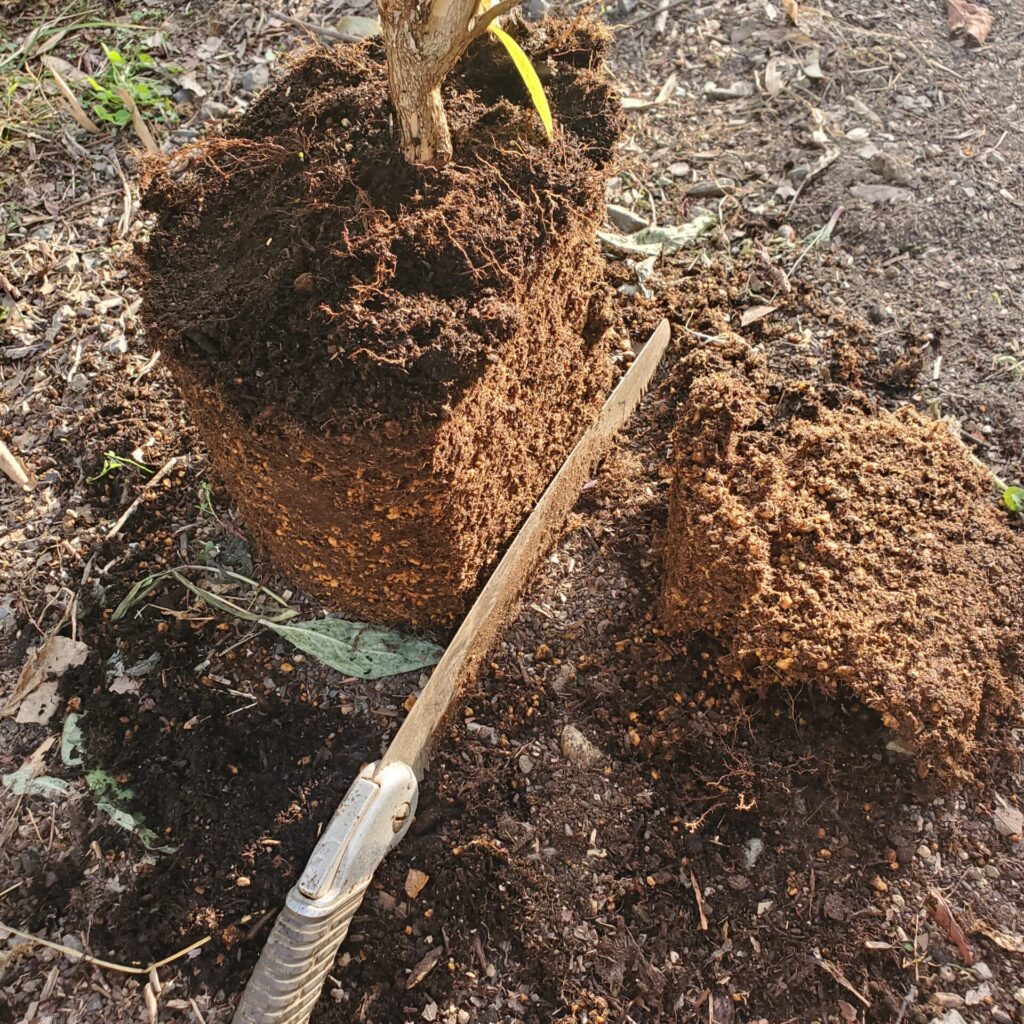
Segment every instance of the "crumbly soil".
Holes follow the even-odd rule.
[[[995,482],[946,426],[906,406],[895,413],[873,407],[864,394],[824,393],[772,375],[744,341],[737,337],[694,353],[678,365],[680,420],[672,438],[675,468],[664,547],[662,617],[668,629],[683,634],[708,633],[722,645],[718,669],[765,692],[772,685],[819,688],[831,697],[845,692],[862,701],[922,754],[921,770],[933,759],[946,768],[966,768],[982,727],[1000,719],[1018,720],[1024,692],[1023,538],[993,501]]]
[[[142,261],[143,317],[151,342],[167,356],[221,474],[254,535],[280,567],[333,607],[353,616],[422,627],[451,624],[465,609],[467,596],[582,431],[610,383],[611,317],[594,236],[603,212],[603,174],[623,118],[604,66],[609,37],[597,24],[553,22],[522,37],[545,75],[560,133],[549,147],[494,40],[477,43],[445,86],[457,161],[441,171],[409,167],[396,147],[381,44],[302,50],[244,115],[177,154],[150,162],[143,185],[156,222]]]
[[[798,28],[779,4],[742,0],[671,8],[663,36],[653,16],[618,31],[611,60],[622,93],[651,103],[674,72],[664,103],[633,109],[607,197],[665,225],[711,210],[719,223],[693,247],[654,263],[654,301],[630,300],[637,269],[613,256],[607,270],[629,329],[620,333],[615,365],[666,310],[677,339],[649,396],[583,492],[563,536],[541,562],[513,622],[437,746],[412,832],[380,870],[315,1013],[319,1022],[681,1021],[918,1024],[1017,1024],[1024,1019],[1024,845],[1014,830],[1024,798],[1020,724],[1000,723],[974,753],[974,779],[918,775],[918,764],[864,703],[809,687],[772,687],[763,697],[719,669],[720,639],[666,635],[657,615],[669,493],[679,454],[668,447],[680,413],[673,366],[699,342],[740,333],[784,379],[838,398],[835,409],[864,409],[853,388],[890,411],[908,405],[937,416],[997,474],[1016,484],[1024,477],[1019,215],[1024,32],[1014,0],[986,0],[996,19],[988,46],[968,52],[948,39],[942,5],[876,0],[797,10]],[[357,760],[376,756],[402,718],[421,676],[361,684],[301,658],[269,633],[226,620],[175,586],[162,587],[135,616],[110,624],[107,614],[144,573],[193,561],[228,566],[284,594],[304,618],[324,611],[253,549],[177,386],[142,334],[139,295],[120,261],[149,228],[137,205],[133,135],[78,130],[32,56],[15,62],[14,127],[3,126],[0,270],[0,435],[40,481],[25,495],[0,480],[0,688],[7,694],[29,650],[56,629],[87,642],[91,660],[62,682],[63,705],[46,726],[0,721],[0,776],[16,771],[76,707],[91,746],[133,786],[145,823],[183,852],[151,853],[97,809],[81,776],[50,747],[42,768],[73,786],[68,800],[0,793],[0,922],[121,963],[145,963],[210,935],[205,947],[158,970],[160,1022],[226,1023],[271,919]],[[167,150],[196,139],[226,112],[248,109],[276,52],[298,45],[303,32],[240,0],[223,4],[106,5],[105,16],[142,19],[155,60],[176,65],[174,105],[181,124],[149,123]],[[144,979],[81,963],[8,934],[0,942],[0,1023],[125,1024],[147,1018]],[[48,53],[89,74],[103,69],[102,47],[137,37],[104,29],[72,28]],[[892,183],[861,154],[868,142],[902,160],[913,182],[897,202],[870,203],[851,188]],[[4,8],[13,41],[68,12],[42,1]],[[182,460],[156,489],[130,467],[100,475],[106,450],[156,466]],[[793,197],[774,197],[780,179],[816,166],[824,142],[839,153]],[[329,24],[352,7],[300,2],[288,8],[301,19]],[[751,96],[712,101],[704,85],[753,84]],[[593,761],[562,740],[571,726],[598,748]],[[139,683],[139,696],[109,692],[123,665]],[[758,89],[772,58],[785,81],[777,96]],[[410,867],[431,876],[415,900],[404,893]],[[433,970],[410,987],[411,971],[440,948]],[[796,72],[818,46],[821,80]],[[831,238],[813,240],[840,206]],[[606,13],[623,24],[646,10]],[[106,533],[139,500],[113,539]]]

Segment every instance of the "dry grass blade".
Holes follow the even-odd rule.
[[[71,115],[79,126],[93,134],[101,133],[101,130],[88,115],[72,91],[57,71],[48,57],[43,57],[41,62],[49,72],[59,91],[69,107]]]
[[[872,1005],[870,1001],[852,985],[837,966],[830,961],[823,958],[818,950],[812,950],[814,960],[820,967],[842,987],[862,1003],[866,1008],[870,1009]]]
[[[131,93],[122,87],[118,87],[115,91],[121,101],[131,114],[133,127],[137,135],[148,154],[155,155],[160,154],[160,148],[156,143]]]
[[[75,949],[20,930],[0,921],[0,930],[10,933],[22,939],[62,953],[76,960],[121,973],[135,975],[147,975],[152,971],[175,961],[208,943],[212,938],[211,934],[169,956],[143,967],[124,965],[100,959]]]

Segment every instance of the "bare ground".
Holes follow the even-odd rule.
[[[660,575],[656,544],[665,520],[673,394],[664,380],[579,504],[566,536],[544,564],[434,768],[415,832],[383,868],[317,1012],[318,1020],[752,1020],[1024,1020],[1020,734],[971,782],[936,790],[864,710],[805,693],[752,702],[714,676],[715,647],[665,638],[652,619]],[[38,639],[63,627],[91,645],[92,658],[62,693],[94,713],[91,735],[113,769],[131,776],[147,818],[189,854],[155,855],[99,814],[51,749],[45,769],[77,786],[73,800],[0,794],[0,921],[124,964],[152,962],[212,933],[199,954],[160,970],[159,1020],[225,1020],[275,907],[355,765],[386,742],[418,678],[359,685],[294,657],[266,634],[226,626],[178,589],[124,628],[104,616],[146,570],[208,556],[287,593],[289,584],[253,558],[167,379],[137,331],[138,297],[118,261],[145,229],[134,203],[133,135],[83,132],[43,81],[38,51],[2,67],[15,89],[6,100],[0,435],[40,482],[28,495],[0,480],[4,692]],[[987,467],[1010,483],[1024,478],[1021,281],[1024,30],[1014,3],[990,4],[996,23],[987,47],[968,52],[949,40],[940,4],[850,2],[802,10],[795,25],[771,2],[673,8],[660,35],[643,8],[608,15],[621,24],[615,67],[627,96],[653,100],[673,73],[664,103],[638,110],[609,199],[670,225],[710,210],[718,223],[702,242],[654,267],[655,301],[636,313],[635,341],[666,302],[689,340],[737,329],[789,375],[864,387],[880,402],[945,416]],[[269,54],[293,44],[298,32],[250,5],[144,7],[139,36],[173,85],[177,127],[150,117],[161,144],[180,145],[207,118],[249,101]],[[0,1022],[145,1020],[144,978],[84,965],[10,936],[1,955]],[[95,74],[107,45],[136,37],[110,28],[84,28],[85,6],[48,53]],[[0,770],[13,773],[60,725],[63,711],[47,727],[0,722]],[[157,467],[182,459],[111,539],[106,534],[143,489],[130,466],[101,475],[106,450]],[[60,13],[9,4],[2,17],[14,47]],[[130,668],[152,658],[137,695],[109,695],[111,657]],[[578,728],[600,752],[588,767],[565,755],[565,727]],[[446,953],[422,983],[406,991],[407,972],[438,946]],[[750,96],[710,100],[706,83],[752,85]],[[410,866],[432,876],[416,901],[403,895]],[[347,11],[321,6],[298,16],[325,23]],[[778,308],[743,327],[743,314],[760,305]],[[267,772],[282,780],[261,802]],[[93,14],[126,21],[116,6]]]

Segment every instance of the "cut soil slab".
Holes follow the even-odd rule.
[[[857,393],[819,394],[805,384],[786,384],[768,374],[749,348],[738,342],[696,352],[681,362],[679,372],[684,412],[674,437],[675,474],[665,546],[666,570],[662,599],[662,617],[674,632],[710,632],[726,646],[719,666],[725,674],[763,689],[773,685],[816,687],[831,696],[851,692],[922,755],[946,769],[965,762],[990,720],[1019,707],[1024,689],[1024,586],[1021,581],[1024,540],[996,507],[991,479],[942,423],[926,419],[908,407],[893,413],[875,410]]]
[[[151,340],[165,353],[219,470],[252,532],[283,570],[334,607],[369,619],[422,626],[450,624],[465,607],[465,598],[581,433],[609,386],[610,299],[601,285],[595,234],[603,209],[603,174],[623,118],[603,66],[609,37],[597,28],[555,22],[519,35],[542,73],[560,130],[549,147],[520,82],[495,42],[478,41],[449,80],[446,96],[457,160],[443,171],[408,167],[397,150],[380,44],[305,50],[243,116],[223,130],[148,168],[147,202],[158,218],[141,266],[145,287],[144,315]]]

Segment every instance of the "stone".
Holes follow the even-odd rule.
[[[993,979],[993,974],[991,969],[984,961],[979,961],[973,965],[971,969],[976,977],[982,981],[989,981]]]
[[[625,207],[613,204],[609,204],[606,209],[606,218],[609,223],[618,230],[628,234],[633,233],[649,226],[648,220]]]
[[[950,1008],[943,1015],[932,1018],[930,1024],[967,1024],[963,1016],[954,1008]]]
[[[599,748],[595,745],[574,725],[566,725],[561,732],[560,747],[563,757],[576,767],[585,769],[593,767],[601,761],[603,756]]]
[[[229,108],[226,104],[215,101],[207,101],[201,106],[197,116],[199,121],[204,123],[224,117],[229,113]]]
[[[759,837],[751,837],[744,845],[744,862],[747,869],[750,870],[754,868],[758,859],[764,851],[764,843]]]
[[[964,1000],[967,1006],[972,1006],[979,1005],[987,998],[991,998],[991,989],[987,982],[970,989],[965,993]]]
[[[246,92],[256,92],[266,87],[270,79],[270,72],[267,65],[260,63],[243,72],[241,78],[241,89]]]

